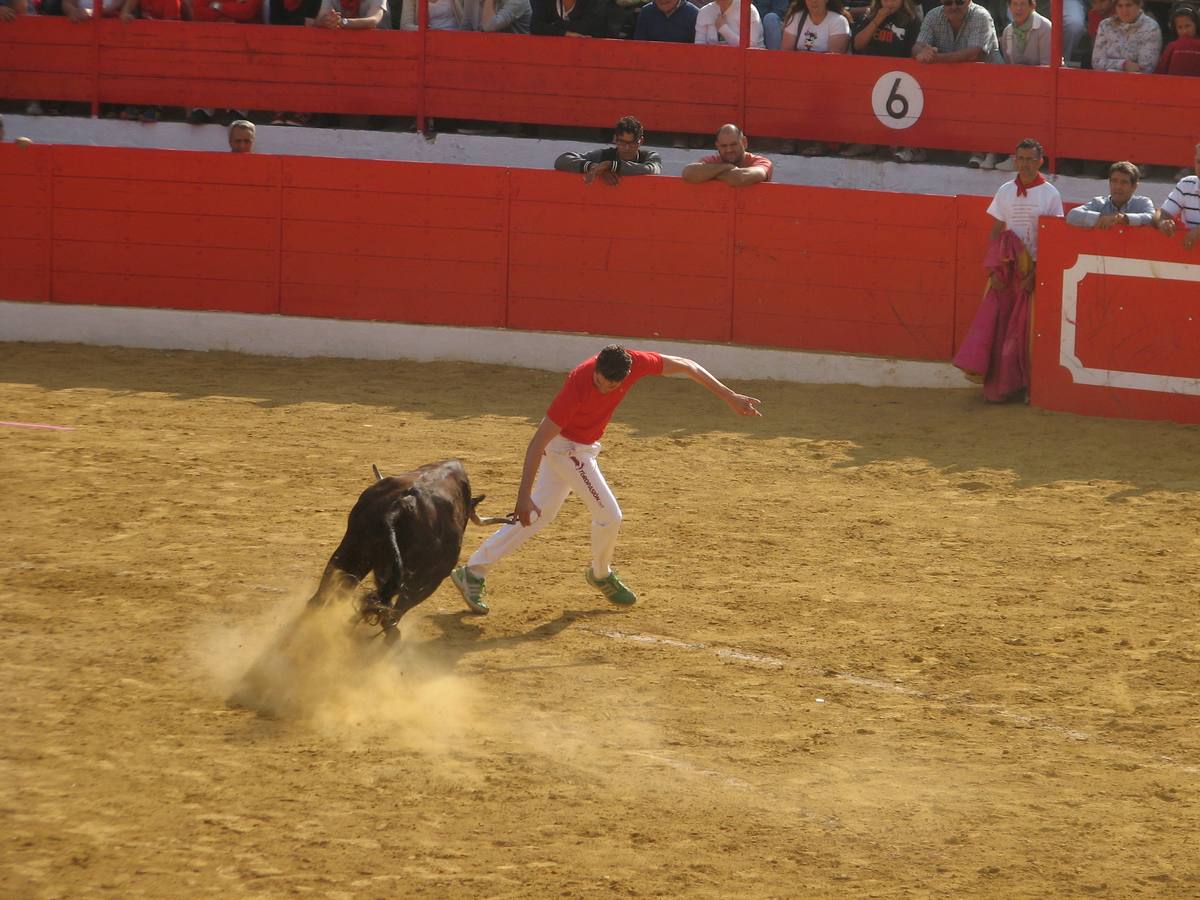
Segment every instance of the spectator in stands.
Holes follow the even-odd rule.
[[[695,39],[697,17],[699,10],[695,5],[687,0],[654,0],[641,8],[634,33],[634,40],[665,42],[694,43]]]
[[[1038,222],[1040,216],[1063,216],[1061,196],[1040,174],[1044,154],[1040,143],[1032,139],[1024,139],[1016,146],[1017,177],[999,188],[987,212],[993,221],[985,263],[990,272],[988,290],[953,363],[974,379],[983,381],[985,399],[998,403],[1028,388],[1030,328],[1036,273]]]
[[[607,33],[606,10],[604,0],[532,0],[531,33],[537,35],[587,37],[605,37]]]
[[[1139,169],[1133,162],[1121,161],[1112,164],[1109,168],[1109,196],[1096,196],[1083,205],[1074,208],[1067,212],[1066,220],[1069,225],[1107,230],[1115,225],[1140,226],[1154,225],[1158,217],[1153,201],[1147,196],[1135,194],[1140,178]]]
[[[747,151],[748,140],[740,128],[733,124],[726,124],[716,133],[715,146],[717,152],[685,167],[681,175],[686,182],[697,184],[713,180],[722,181],[735,187],[746,186],[770,181],[773,169],[772,161]]]
[[[1137,73],[1152,73],[1162,50],[1162,33],[1156,20],[1142,11],[1143,0],[1117,0],[1114,7],[1115,15],[1101,22],[1092,53],[1092,68],[1096,70]]]
[[[313,26],[334,30],[341,29],[362,30],[391,28],[390,12],[387,0],[323,0]]]
[[[1183,177],[1171,192],[1159,211],[1158,229],[1169,237],[1174,235],[1177,229],[1176,217],[1178,216],[1187,230],[1183,240],[1184,247],[1190,250],[1200,238],[1200,144],[1197,144],[1194,162],[1195,174]]]
[[[29,12],[27,0],[0,0],[0,22],[6,22],[13,21],[19,15],[23,15]]]
[[[479,30],[488,33],[501,32],[520,34],[529,34],[531,30],[532,11],[530,0],[483,0],[480,10]]]
[[[303,26],[313,26],[320,10],[321,0],[269,0],[269,24],[274,25]]]
[[[1170,26],[1177,38],[1165,47],[1154,70],[1156,74],[1186,75],[1193,76],[1200,75],[1200,15],[1194,7],[1187,5],[1179,5],[1172,9],[1170,15]]]
[[[581,154],[569,151],[559,156],[555,163],[555,169],[563,172],[582,173],[585,184],[598,179],[609,185],[618,185],[621,176],[656,175],[661,173],[661,158],[656,151],[643,149],[644,131],[641,122],[633,116],[625,116],[618,121],[614,130],[613,145]]]
[[[1005,63],[1013,65],[1048,66],[1050,61],[1052,23],[1036,11],[1033,0],[1009,0],[1009,14],[1012,21],[1004,30],[1000,38],[1000,46]],[[1010,172],[1016,170],[1015,158],[1009,156],[995,163],[995,169]]]
[[[136,0],[101,0],[102,17],[107,18],[121,17],[125,22],[132,20],[136,14]],[[93,0],[62,0],[63,15],[75,23],[92,19],[94,4]]]
[[[427,27],[432,30],[474,30],[474,23],[469,20],[469,10],[461,0],[428,0]],[[420,0],[403,0],[401,10],[399,29],[413,31],[418,29],[417,14],[417,6]]]
[[[850,22],[841,0],[791,0],[783,20],[783,31],[780,50],[820,53],[846,53],[850,42]],[[799,151],[802,155],[812,157],[820,155],[836,147],[831,147],[822,142],[810,142],[803,145]]]
[[[782,24],[786,17],[787,11],[790,5],[789,0],[753,0],[753,4],[760,16],[763,26],[765,48],[771,50],[777,50],[781,48],[783,29]]]
[[[235,153],[252,153],[256,137],[256,129],[254,124],[247,120],[237,120],[230,125],[228,132],[228,139],[231,151]]]
[[[971,0],[942,0],[941,8],[934,9],[925,16],[913,50],[913,57],[920,63],[929,64],[942,63],[1003,62],[991,14]],[[993,169],[996,161],[995,153],[974,153],[968,161],[971,168]],[[896,152],[896,160],[903,162],[923,161],[927,155],[923,150],[907,149]]]
[[[740,0],[713,0],[700,9],[697,18],[695,44],[739,47],[741,17]],[[749,11],[751,30],[749,46],[758,49],[764,48],[762,23],[757,9],[752,4]]]
[[[911,58],[921,20],[915,0],[872,0],[863,17],[853,29],[852,48],[856,54],[901,58]],[[851,144],[841,150],[841,155],[845,157],[865,156],[874,153],[878,147],[867,144]],[[916,156],[923,151],[906,148],[894,147],[892,153]]]

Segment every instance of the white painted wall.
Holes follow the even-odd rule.
[[[262,315],[11,302],[0,301],[0,341],[65,342],[140,348],[231,351],[270,356],[464,361],[565,371],[620,337],[350,321]],[[644,339],[623,339],[633,347],[695,358],[725,379],[769,379],[808,383],[937,388],[970,387],[970,383],[950,364]]]

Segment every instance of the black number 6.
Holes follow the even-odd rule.
[[[909,101],[903,94],[898,93],[901,82],[901,78],[897,77],[888,96],[885,106],[888,115],[895,119],[902,119],[907,116],[909,109]]]

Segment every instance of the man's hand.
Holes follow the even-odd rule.
[[[1032,269],[1022,277],[1022,290],[1028,295],[1033,295],[1036,285],[1036,271]]]
[[[16,20],[16,14],[10,7],[4,6],[6,7],[0,7],[0,21],[10,22]]]
[[[1097,219],[1095,227],[1102,230],[1106,230],[1116,225],[1127,224],[1121,220],[1124,218],[1121,213],[1110,215],[1102,215]]]
[[[607,184],[616,186],[619,182],[619,176],[616,170],[618,163],[614,161],[605,161],[597,163],[588,163],[583,176],[585,184],[590,184],[595,178],[600,178]]]
[[[1139,65],[1136,61],[1128,60],[1123,63],[1123,71],[1131,73],[1140,73],[1141,69]]]
[[[760,417],[762,415],[758,408],[761,403],[759,399],[735,393],[725,398],[727,404],[736,414],[745,416]]]
[[[330,9],[323,15],[314,20],[314,24],[318,27],[332,29],[336,29],[340,27],[341,18],[340,14]]]
[[[1158,223],[1158,229],[1166,236],[1171,237],[1175,234],[1176,228],[1176,223],[1174,219],[1166,216],[1163,216]]]
[[[517,502],[513,515],[520,523],[523,527],[527,527],[534,523],[541,515],[541,509],[532,500],[530,496],[518,496]]]
[[[1200,238],[1200,225],[1187,232],[1183,239],[1183,245],[1184,249],[1191,250]]]
[[[934,62],[938,53],[937,49],[929,45],[925,45],[918,50],[914,57],[919,63],[930,64]]]

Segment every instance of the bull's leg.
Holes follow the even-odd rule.
[[[308,602],[309,608],[316,608],[325,606],[332,602],[352,594],[359,586],[360,578],[340,568],[331,560],[327,565],[324,571],[318,588]]]

